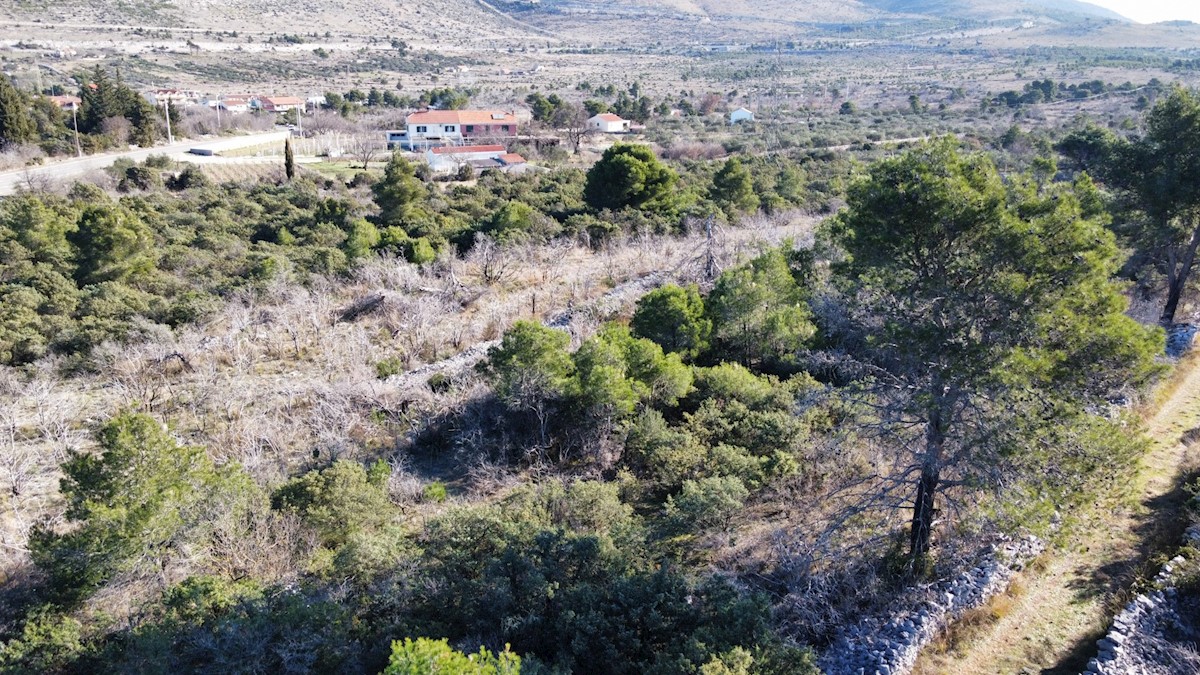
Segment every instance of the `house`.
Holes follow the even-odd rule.
[[[409,115],[406,120],[406,129],[402,132],[388,132],[389,147],[401,147],[409,149],[449,144],[460,145],[476,139],[516,137],[518,130],[518,118],[513,112],[486,111],[422,110]]]
[[[82,101],[79,97],[71,95],[60,95],[58,96],[47,96],[46,98],[63,110],[70,111],[78,110]]]
[[[587,129],[604,133],[629,133],[631,126],[630,121],[624,119],[613,113],[604,113],[593,116],[587,120]]]
[[[143,95],[151,105],[158,106],[162,106],[167,103],[173,106],[183,106],[196,105],[203,99],[203,95],[197,91],[191,90],[169,89],[157,89],[148,92],[144,92]]]
[[[748,121],[753,122],[755,117],[753,112],[743,107],[740,107],[730,113],[730,123],[735,124]]]
[[[429,148],[425,154],[426,161],[434,172],[444,173],[457,171],[462,165],[468,165],[477,170],[493,168],[505,171],[526,164],[526,160],[521,155],[508,152],[503,145],[469,145],[467,146],[445,146]]]
[[[305,103],[304,99],[292,96],[272,96],[270,97],[261,97],[260,101],[261,109],[266,112],[280,113],[284,113],[294,109],[301,111],[304,110]]]
[[[218,102],[217,106],[223,111],[231,113],[243,113],[250,111],[250,103],[248,98],[236,97],[224,97]]]

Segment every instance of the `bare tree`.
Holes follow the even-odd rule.
[[[586,110],[579,106],[571,104],[559,109],[555,114],[553,124],[561,130],[575,155],[579,152],[582,142],[594,132],[587,124],[588,118]]]
[[[351,156],[362,164],[363,169],[369,169],[369,163],[379,157],[384,152],[386,145],[382,134],[376,129],[364,126],[360,126],[351,137],[348,147]]]
[[[467,260],[475,266],[484,284],[491,285],[500,283],[510,278],[515,274],[516,260],[512,254],[488,235],[477,232],[474,246],[468,255]]]

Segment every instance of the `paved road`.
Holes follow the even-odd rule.
[[[274,142],[281,142],[288,137],[289,131],[273,131],[233,137],[227,137],[209,140],[193,140],[148,148],[109,153],[62,161],[0,173],[0,196],[13,194],[18,187],[32,181],[50,180],[55,181],[69,179],[108,167],[121,157],[143,162],[148,156],[162,154],[176,156],[192,148],[206,148],[217,152]]]

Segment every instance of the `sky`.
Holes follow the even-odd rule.
[[[1171,20],[1189,20],[1200,23],[1200,0],[1084,0],[1090,3],[1107,8],[1135,21],[1143,23],[1148,23]]]

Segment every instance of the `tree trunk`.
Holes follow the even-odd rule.
[[[1190,242],[1177,263],[1172,255],[1168,276],[1169,282],[1167,300],[1160,318],[1160,323],[1164,326],[1168,327],[1174,323],[1176,312],[1195,260],[1197,249],[1200,245],[1200,224],[1193,231]]]
[[[941,413],[940,391],[934,395],[936,401],[931,408],[926,430],[925,449],[920,476],[918,480],[916,497],[914,503],[910,535],[910,547],[911,559],[915,563],[929,552],[932,527],[936,512],[936,493],[939,484],[944,442],[944,431]]]

